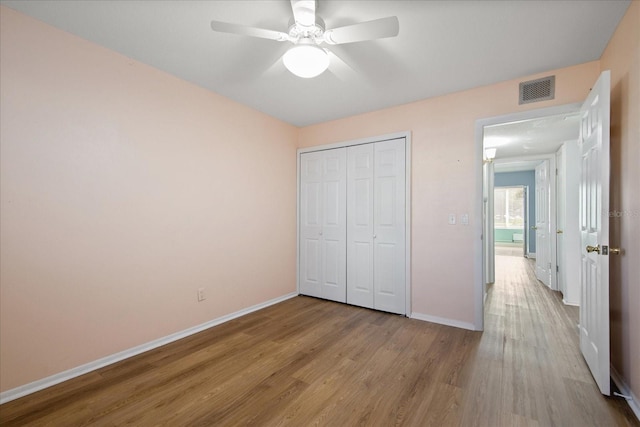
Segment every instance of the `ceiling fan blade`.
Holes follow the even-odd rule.
[[[293,12],[295,23],[304,27],[313,27],[316,22],[315,14],[316,15],[316,0],[291,0],[291,4]]]
[[[382,38],[393,37],[397,36],[399,32],[399,23],[397,17],[393,16],[346,26],[325,31],[324,36],[324,40],[329,44],[344,44]]]
[[[288,35],[282,32],[265,29],[218,21],[211,21],[211,27],[213,31],[242,35],[279,41],[284,41],[288,40]]]
[[[339,55],[335,52],[331,50],[327,49],[330,57],[330,65],[328,71],[341,81],[346,82],[350,78],[356,78],[361,79],[362,75],[358,73],[356,69],[350,65]]]

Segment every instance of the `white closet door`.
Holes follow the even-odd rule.
[[[405,146],[404,139],[395,140],[349,147],[347,154],[348,173],[347,188],[347,303],[402,314],[406,314],[405,299]]]
[[[300,201],[300,293],[346,303],[346,149],[337,149],[301,154]]]
[[[321,297],[322,263],[321,254],[322,206],[321,202],[322,190],[322,170],[323,156],[322,152],[301,154],[300,191],[300,234],[299,239],[300,261],[300,293],[317,297]]]
[[[374,199],[374,308],[400,314],[405,314],[405,222],[406,197],[405,192],[405,139],[398,139],[374,144],[374,180],[375,184]]]
[[[321,283],[321,297],[340,302],[346,302],[346,148],[337,149],[324,151],[323,164],[323,181],[322,204],[323,208],[322,221],[322,239],[323,277]]]
[[[347,303],[370,308],[374,307],[373,273],[374,269],[373,263],[374,205],[374,144],[365,144],[347,148],[347,235],[348,239],[347,252]]]

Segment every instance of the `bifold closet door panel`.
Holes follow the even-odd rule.
[[[406,265],[405,240],[406,232],[405,155],[405,143],[403,139],[374,143],[374,157],[375,161],[374,170],[374,229],[373,233],[374,249],[374,308],[400,314],[406,314],[405,287]]]
[[[300,187],[300,271],[300,293],[313,296],[346,303],[346,148],[342,148],[301,154]]]
[[[405,198],[405,139],[387,141],[350,147],[347,148],[347,303],[406,315],[405,286]]]
[[[322,262],[321,255],[321,235],[322,225],[321,213],[322,207],[321,203],[322,189],[322,158],[321,153],[306,153],[301,155],[300,184],[300,210],[299,214],[300,228],[299,232],[300,268],[300,292],[306,295],[320,297],[321,269]]]
[[[370,308],[374,308],[373,267],[374,201],[374,144],[365,144],[347,148],[347,303]]]
[[[322,220],[322,269],[321,294],[322,298],[346,303],[346,148],[324,150],[323,167]]]

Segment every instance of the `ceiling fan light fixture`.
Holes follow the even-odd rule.
[[[315,44],[311,41],[307,42],[302,39],[298,44],[289,49],[283,56],[283,61],[285,66],[290,72],[299,77],[306,78],[313,78],[323,73],[328,68],[329,62],[329,57],[326,51]]]

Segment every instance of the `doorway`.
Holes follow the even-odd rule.
[[[528,220],[527,186],[523,185],[510,185],[513,174],[505,173],[495,172],[494,185],[494,229],[495,255],[525,257],[527,253],[526,246],[526,232]]]
[[[543,162],[547,162],[548,175],[550,180],[548,187],[549,191],[548,206],[549,214],[548,235],[553,243],[549,245],[549,261],[545,261],[548,270],[555,272],[557,255],[555,242],[556,230],[556,188],[555,184],[556,152],[564,140],[576,140],[579,129],[579,121],[576,116],[580,109],[580,104],[570,104],[479,120],[476,123],[476,154],[478,159],[484,159],[484,165],[480,163],[477,169],[476,192],[478,199],[476,206],[476,216],[483,219],[477,227],[476,231],[481,238],[475,242],[476,260],[474,271],[477,285],[475,289],[475,322],[477,329],[482,330],[484,323],[484,304],[487,293],[487,285],[495,275],[495,247],[494,221],[487,221],[494,216],[493,190],[487,192],[487,188],[494,188],[495,170],[514,172],[533,171]],[[554,136],[556,146],[552,147],[537,143],[530,133],[538,132],[543,136],[538,139],[544,139],[545,120],[551,120],[573,129],[571,136]],[[534,218],[529,216],[523,239],[528,241],[528,257],[537,259],[538,251]],[[536,193],[534,187],[529,186],[529,196]],[[485,150],[491,148],[493,152],[489,159]],[[521,135],[517,143],[513,143],[514,135]],[[555,290],[555,280],[550,287]],[[532,244],[535,240],[536,247],[532,250]]]
[[[475,213],[483,219],[478,228],[481,238],[475,246],[479,258],[476,262],[474,271],[476,281],[475,320],[480,330],[484,325],[484,304],[486,297],[487,281],[483,280],[490,275],[483,269],[492,264],[486,260],[495,258],[492,236],[486,233],[486,227],[493,222],[485,215],[487,202],[486,183],[491,181],[486,171],[492,169],[485,166],[489,159],[485,154],[487,131],[491,126],[510,125],[538,120],[542,122],[553,116],[578,117],[578,139],[580,168],[579,189],[579,213],[576,223],[580,236],[580,245],[572,248],[581,256],[578,268],[580,272],[579,339],[581,351],[601,392],[606,395],[610,395],[609,308],[609,249],[608,218],[602,218],[609,209],[609,193],[610,71],[603,71],[582,105],[566,105],[476,121],[476,159],[484,159],[484,165],[478,162],[476,195],[479,199]],[[555,193],[556,182],[553,178],[544,184],[549,190],[550,221],[549,242],[556,242],[556,236],[564,231],[556,228]],[[554,178],[558,171],[555,166],[557,151],[550,159],[551,167],[547,175]],[[557,279],[558,265],[549,264],[552,273]],[[547,165],[536,168],[536,180],[540,171],[547,169]],[[517,148],[524,149],[536,148],[523,143]],[[552,252],[550,259],[557,263],[557,257]],[[551,252],[557,249],[557,244],[550,244]],[[619,254],[621,250],[615,249],[612,254]],[[567,251],[568,245],[561,245]]]
[[[491,179],[485,179],[485,194],[491,194],[493,214],[485,219],[489,224],[487,228],[495,244],[485,245],[485,257],[493,259],[495,250],[521,242],[525,245],[523,256],[535,259],[535,269],[537,278],[552,290],[562,292],[564,296],[575,293],[573,289],[568,289],[566,276],[569,271],[568,265],[578,269],[576,262],[566,263],[565,251],[576,251],[577,246],[564,247],[564,234],[567,217],[575,224],[578,219],[577,200],[569,204],[565,203],[567,198],[577,197],[577,191],[580,166],[576,150],[579,133],[579,115],[575,113],[562,113],[525,120],[488,125],[483,128],[483,145],[485,152],[492,151],[491,166],[486,172],[492,174]],[[516,205],[515,195],[523,193],[528,189],[528,210],[522,202]],[[494,269],[494,261],[485,266],[489,270]],[[487,278],[495,277],[495,272],[489,271]],[[570,227],[567,232],[573,235],[575,230]],[[570,192],[565,191],[570,182]],[[524,186],[525,190],[515,188]]]

